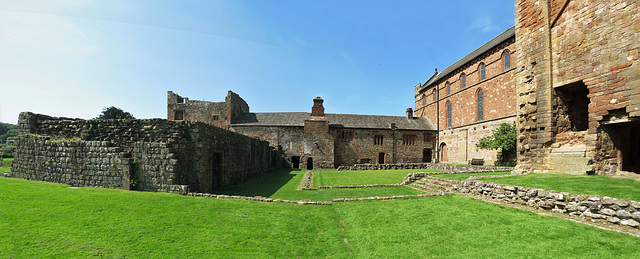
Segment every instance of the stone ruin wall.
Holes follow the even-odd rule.
[[[239,114],[249,112],[249,106],[239,95],[231,91],[228,92],[224,102],[215,102],[195,100],[190,100],[189,98],[183,97],[171,91],[168,91],[167,96],[167,120],[174,120],[197,121],[212,125],[229,130],[230,128],[232,118]],[[181,113],[182,118],[176,117],[177,113]]]
[[[159,119],[141,120],[85,120],[53,117],[29,113],[21,113],[19,121],[19,134],[12,171],[12,176],[21,178],[62,183],[74,186],[87,186],[126,189],[130,188],[129,182],[134,182],[133,189],[148,191],[186,192],[187,186],[195,191],[210,191],[218,187],[241,183],[261,175],[275,168],[274,158],[276,154],[268,143],[198,122],[173,122]]]
[[[605,175],[619,174],[622,152],[634,132],[628,133],[632,123],[608,126],[609,122],[625,120],[637,120],[640,113],[640,42],[638,38],[640,28],[638,24],[640,1],[589,1],[585,0],[553,1],[518,0],[516,4],[516,27],[518,54],[517,89],[519,110],[518,115],[518,140],[519,162],[518,171],[529,172],[562,172],[574,170],[578,173],[592,172]],[[566,97],[572,95],[586,95],[578,102]],[[575,111],[587,109],[588,113],[576,115]],[[574,121],[572,117],[585,117]]]

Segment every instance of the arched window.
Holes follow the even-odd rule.
[[[460,78],[461,84],[461,89],[467,88],[466,87],[466,75],[463,73]]]
[[[423,94],[422,98],[423,100],[423,106],[426,106],[427,101],[426,96],[426,94]]]
[[[452,122],[452,109],[451,102],[447,102],[447,128],[451,128]]]
[[[433,90],[433,93],[434,101],[437,101],[438,99],[438,93],[437,88]]]
[[[450,83],[448,82],[446,82],[446,93],[448,97],[450,94]]]
[[[509,50],[505,50],[503,56],[504,69],[505,71],[511,68],[510,63],[510,54]]]
[[[481,89],[479,89],[477,93],[477,121],[482,121],[484,120],[483,111],[483,90]]]
[[[486,78],[485,68],[485,64],[484,63],[480,63],[479,67],[478,71],[479,69],[480,75],[480,81],[485,80]]]

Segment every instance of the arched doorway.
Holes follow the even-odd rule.
[[[441,143],[440,148],[440,157],[441,162],[447,162],[448,160],[447,149],[447,145],[445,143]]]
[[[422,162],[429,163],[432,161],[432,150],[427,148],[423,149],[423,157]]]
[[[307,160],[307,166],[306,166],[308,170],[312,170],[313,168],[313,160],[310,156]]]

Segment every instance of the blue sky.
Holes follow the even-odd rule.
[[[138,118],[166,118],[166,92],[170,90],[194,100],[223,101],[228,89],[236,92],[247,101],[252,112],[310,112],[313,97],[320,96],[325,100],[325,111],[330,113],[371,114],[403,116],[406,108],[413,107],[413,86],[426,81],[436,68],[442,70],[514,24],[514,2],[501,0],[483,1],[421,1],[329,0],[325,1],[281,0],[168,1],[156,0],[40,0],[10,0],[0,2],[0,122],[16,123],[19,112],[28,111],[62,117],[95,118],[104,107],[115,106],[130,112]]]

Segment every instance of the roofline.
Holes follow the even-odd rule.
[[[454,72],[459,68],[472,61],[483,54],[491,50],[502,43],[505,42],[515,36],[515,26],[513,26],[492,39],[487,42],[464,57],[454,63],[450,66],[445,69],[441,72],[437,74],[437,78],[432,77],[428,80],[421,86],[420,91],[421,91],[433,85],[433,83],[438,81],[437,79],[443,78]]]

